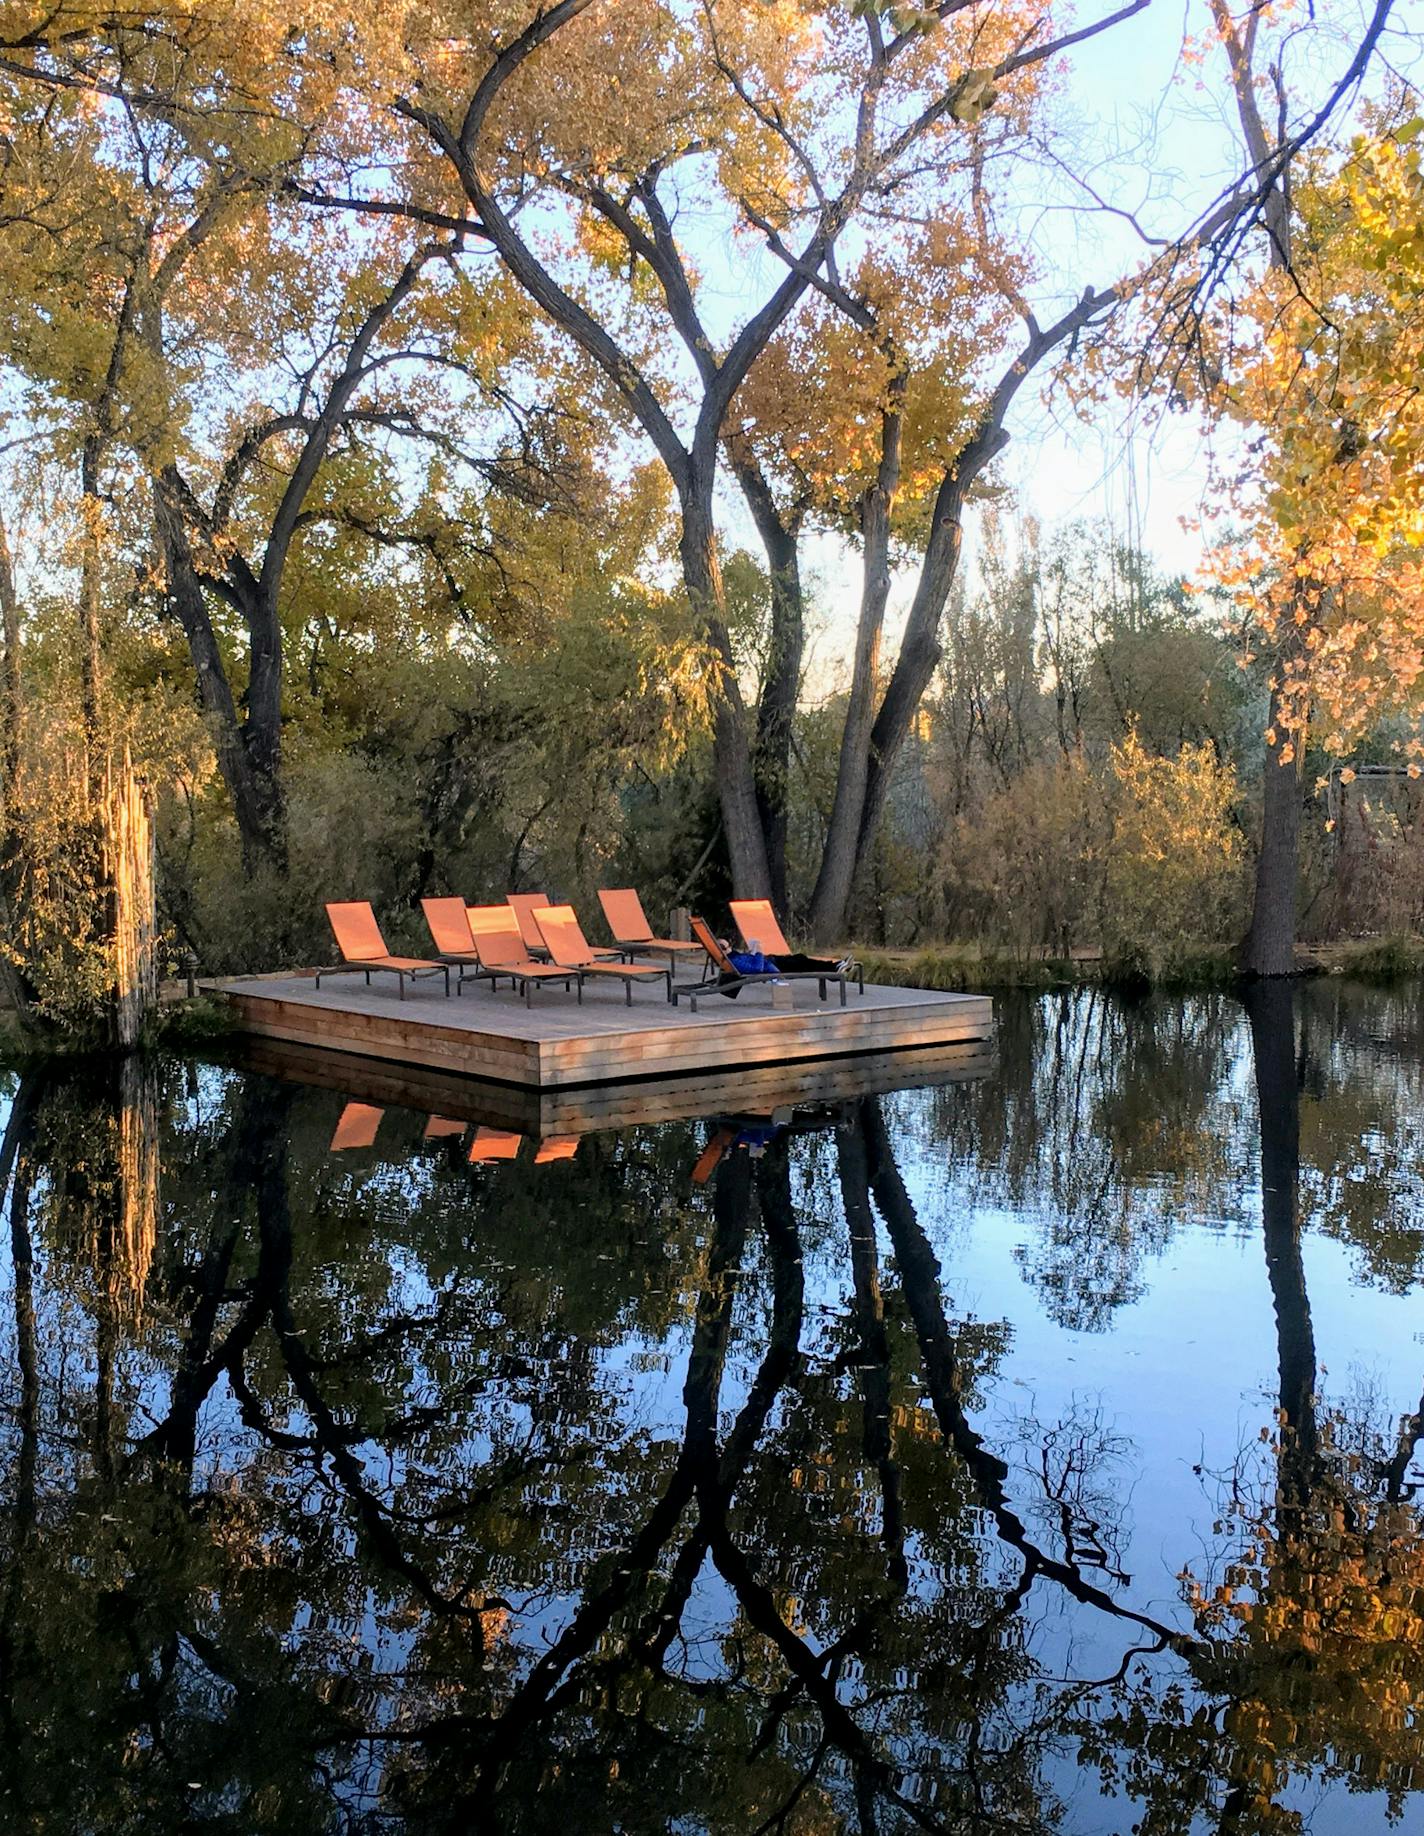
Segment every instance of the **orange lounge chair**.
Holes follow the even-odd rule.
[[[745,947],[751,949],[754,945],[770,957],[793,954],[775,916],[774,910],[769,900],[731,900],[728,905]]]
[[[746,972],[737,969],[704,920],[694,915],[690,922],[694,935],[708,956],[710,966],[707,978],[695,985],[672,989],[674,1003],[685,994],[695,1014],[699,997],[714,994],[731,995],[746,986],[813,979],[819,984],[819,998],[825,1001],[828,981],[835,980],[840,984],[841,1005],[846,1005],[845,976],[837,970],[799,972],[763,971]]]
[[[446,996],[450,990],[449,968],[445,964],[428,960],[393,956],[389,953],[369,901],[327,903],[325,907],[343,961],[341,965],[318,970],[315,985],[320,988],[322,976],[362,972],[369,987],[372,971],[385,971],[397,974],[401,1000],[405,994],[405,979],[434,974],[444,975]]]
[[[458,968],[456,991],[457,997],[465,979],[477,980],[488,977],[493,973],[482,966],[471,930],[465,901],[457,896],[430,898],[421,899],[422,909],[439,961]]]
[[[479,1126],[476,1131],[468,1156],[469,1164],[477,1164],[497,1160],[514,1160],[518,1155],[523,1137],[518,1133]]]
[[[329,1152],[371,1148],[374,1144],[385,1109],[350,1100],[343,1108],[329,1145]]]
[[[468,923],[483,968],[490,973],[493,988],[497,989],[500,977],[508,976],[513,986],[522,992],[527,1006],[531,1005],[532,988],[540,982],[551,980],[562,982],[566,990],[575,979],[572,973],[532,959],[525,946],[511,908],[507,904],[468,907]]]
[[[514,915],[527,958],[539,961],[547,961],[547,953],[534,916],[535,911],[547,908],[550,903],[547,895],[541,892],[529,893],[512,893],[507,896],[507,903]]]
[[[534,1164],[538,1165],[575,1158],[581,1139],[579,1136],[550,1136],[540,1142],[534,1158]]]
[[[553,963],[577,975],[580,1002],[585,979],[602,975],[621,978],[625,986],[626,1004],[632,1006],[632,984],[657,979],[665,982],[669,1000],[672,1000],[672,968],[600,960],[587,943],[572,906],[551,906],[536,912],[536,919]]]
[[[840,979],[841,1005],[845,1005],[845,977],[855,974],[860,994],[864,992],[863,971],[860,964],[849,958],[833,965],[828,960],[823,964],[804,958],[787,942],[769,900],[731,900],[729,905],[735,924],[748,950],[754,948],[781,964],[781,958],[789,960],[780,970],[785,979],[825,975]]]
[[[641,953],[666,954],[673,966],[690,956],[695,958],[702,956],[702,946],[697,942],[654,938],[636,889],[599,890],[598,896],[611,936],[629,958]]]
[[[541,961],[548,960],[548,950],[539,927],[539,915],[551,909],[551,902],[544,893],[509,894],[507,901],[517,919],[521,936],[530,957]],[[591,960],[616,962],[623,960],[625,953],[622,949],[606,950],[591,950]]]

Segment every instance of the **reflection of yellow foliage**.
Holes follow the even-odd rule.
[[[1212,1588],[1183,1577],[1199,1630],[1209,1639],[1209,1673],[1225,1661],[1245,1668],[1235,1673],[1225,1725],[1257,1785],[1266,1788],[1263,1766],[1272,1766],[1278,1790],[1293,1766],[1316,1763],[1325,1755],[1362,1784],[1397,1792],[1413,1789],[1424,1770],[1424,1731],[1417,1710],[1424,1693],[1424,1539],[1417,1505],[1381,1499],[1374,1491],[1373,1461],[1342,1452],[1331,1439],[1342,1424],[1333,1417],[1322,1425],[1322,1456],[1332,1471],[1313,1480],[1298,1506],[1283,1491],[1245,1515],[1241,1550]],[[1268,1451],[1288,1467],[1292,1457],[1288,1438]]]

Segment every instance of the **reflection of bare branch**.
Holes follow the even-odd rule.
[[[1056,1581],[1074,1598],[1113,1617],[1143,1626],[1179,1650],[1193,1645],[1192,1636],[1120,1603],[1086,1579],[1073,1560],[1051,1557],[1034,1544],[1008,1497],[1008,1468],[970,1424],[961,1402],[962,1374],[940,1295],[940,1268],[896,1168],[878,1102],[871,1097],[861,1103],[861,1121],[868,1143],[872,1190],[891,1237],[905,1298],[919,1339],[927,1386],[944,1437],[963,1461],[1000,1538],[1018,1553],[1028,1573]]]

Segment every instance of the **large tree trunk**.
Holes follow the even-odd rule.
[[[1298,850],[1301,813],[1300,764],[1302,737],[1285,729],[1280,689],[1272,690],[1270,712],[1274,743],[1268,743],[1264,770],[1262,841],[1257,861],[1251,923],[1241,951],[1241,967],[1249,975],[1267,977],[1293,974],[1297,911]],[[1289,744],[1295,756],[1283,763],[1280,753]]]
[[[900,474],[901,418],[893,409],[882,416],[881,456],[875,482],[862,501],[863,582],[849,697],[840,749],[835,793],[821,864],[811,904],[810,924],[814,941],[825,946],[843,935],[858,856],[857,846],[871,767],[874,700],[879,677],[880,643],[891,580],[889,560],[890,519]]]
[[[279,872],[286,873],[288,863],[285,789],[282,773],[281,695],[283,675],[283,647],[280,620],[276,602],[276,584],[262,580],[259,600],[248,620],[251,644],[247,707],[244,735],[267,853]]]
[[[0,769],[0,929],[13,937],[12,919],[22,878],[23,850],[19,791],[23,697],[19,603],[10,550],[4,524],[0,519]],[[26,1013],[34,991],[8,952],[0,957],[0,983],[16,1011]]]
[[[127,750],[118,776],[106,768],[103,820],[104,830],[103,877],[108,893],[107,931],[112,941],[113,978],[109,1026],[114,1044],[126,1051],[140,1044],[158,1008],[158,947],[155,889],[155,860],[152,812],[147,792],[136,780]]]
[[[240,836],[244,870],[249,874],[263,863],[283,869],[286,861],[284,810],[280,782],[280,724],[274,745],[267,748],[268,773],[258,771],[242,726],[183,519],[177,505],[181,484],[171,466],[158,481],[154,502],[159,545],[164,558],[169,604],[186,638],[197,681],[200,706],[211,721],[218,766],[231,798]],[[270,685],[274,677],[280,697],[280,656],[274,673],[269,656],[265,670],[264,714],[270,719]]]
[[[754,766],[758,807],[766,848],[771,900],[783,914],[787,906],[787,848],[791,745],[804,650],[804,597],[799,565],[800,514],[781,515],[770,488],[755,463],[733,456],[732,464],[767,554],[770,589],[770,636],[757,719]]]
[[[98,491],[100,444],[98,435],[89,435],[84,444],[81,466],[80,530],[81,552],[79,622],[82,731],[91,793],[97,793],[102,784],[101,671],[102,507]]]
[[[817,940],[830,941],[845,934],[851,896],[870,866],[897,757],[942,655],[938,628],[959,561],[962,541],[961,521],[965,489],[984,461],[970,465],[962,460],[955,476],[944,479],[936,503],[929,540],[897,661],[869,735],[860,741],[859,758],[849,762],[852,769],[863,773],[863,790],[857,811],[848,802],[840,823],[834,823],[826,844],[827,857],[834,857],[835,867],[822,869],[825,891],[819,886],[812,924]]]
[[[746,715],[725,620],[725,603],[708,490],[684,497],[681,554],[685,580],[692,606],[714,650],[719,678],[713,689],[714,761],[735,894],[741,898],[770,897],[770,874],[758,803]]]

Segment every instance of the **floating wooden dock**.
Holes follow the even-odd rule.
[[[784,1114],[809,1105],[828,1107],[898,1090],[963,1083],[986,1076],[997,1062],[991,1045],[970,1043],[725,1072],[538,1091],[437,1070],[402,1065],[253,1036],[238,1041],[232,1056],[240,1068],[294,1084],[333,1091],[376,1108],[405,1110],[474,1125],[516,1131],[533,1140],[573,1136],[715,1116]]]
[[[632,1007],[624,1005],[622,986],[587,987],[581,1006],[560,988],[537,989],[530,1008],[512,993],[475,985],[447,998],[435,982],[422,982],[399,1001],[394,987],[366,987],[358,977],[340,977],[317,988],[311,975],[239,979],[211,985],[233,1008],[241,1031],[255,1037],[540,1091],[565,1090],[642,1080],[745,1073],[760,1068],[903,1053],[988,1041],[993,1036],[993,1007],[989,998],[868,985],[862,995],[850,989],[846,1006],[815,1000],[815,983],[792,984],[793,1007],[773,1008],[770,988],[745,988],[736,1000],[705,999],[695,1015],[683,1003],[670,1007],[656,990],[635,987]]]

